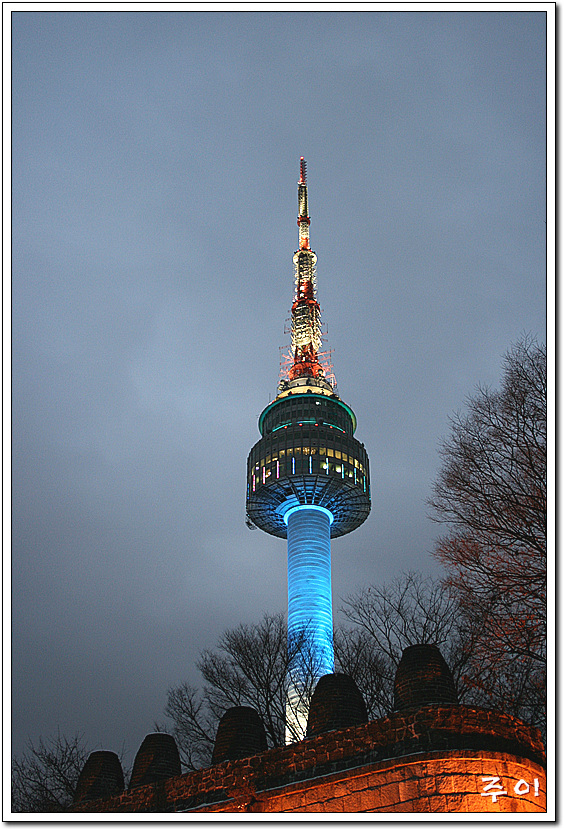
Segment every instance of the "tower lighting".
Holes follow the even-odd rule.
[[[299,644],[305,644],[306,658],[302,646],[298,650],[300,656],[290,668],[287,741],[295,740],[305,732],[307,710],[304,704],[305,676],[317,678],[334,671],[330,539],[349,533],[364,522],[370,511],[370,481],[368,457],[364,446],[354,437],[356,418],[352,410],[337,394],[335,385],[326,374],[327,364],[320,352],[322,340],[320,307],[317,298],[316,269],[317,257],[310,247],[306,161],[301,157],[298,187],[298,249],[294,255],[294,295],[291,310],[291,353],[286,376],[280,380],[275,398],[259,416],[260,439],[250,451],[247,463],[247,523],[275,536],[287,538],[288,560],[288,648],[291,655]]]

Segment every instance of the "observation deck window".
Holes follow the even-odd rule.
[[[268,479],[275,477],[279,480],[280,476],[309,473],[313,474],[322,472],[326,474],[332,473],[344,479],[351,479],[357,487],[361,485],[360,477],[357,473],[357,468],[351,464],[330,456],[308,452],[312,448],[296,447],[294,456],[288,453],[285,459],[281,460],[277,459],[268,464],[256,468],[251,475],[253,493],[261,486],[267,483]],[[361,476],[363,487],[365,486],[365,476]]]

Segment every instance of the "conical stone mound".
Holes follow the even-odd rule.
[[[241,706],[228,709],[222,717],[218,726],[212,759],[212,764],[217,764],[227,760],[236,760],[259,754],[267,749],[267,741],[263,724],[256,710],[250,707]]]
[[[409,646],[403,652],[396,674],[394,685],[394,710],[399,711],[422,707],[426,705],[439,704],[458,704],[458,698],[452,674],[437,646],[427,644]]]
[[[130,780],[129,789],[167,779],[181,774],[181,768],[179,755],[176,743],[172,735],[164,733],[151,733],[145,737],[136,755]]]
[[[90,754],[79,776],[74,798],[74,803],[78,803],[97,799],[108,798],[124,791],[124,777],[120,761],[116,753],[108,751],[96,751]]]
[[[367,722],[368,718],[365,702],[355,682],[350,676],[340,673],[333,673],[322,676],[318,682],[311,700],[307,728],[307,737],[312,737],[332,730],[341,729]]]

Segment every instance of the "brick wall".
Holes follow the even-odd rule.
[[[463,706],[442,705],[395,713],[388,718],[322,734],[285,747],[275,748],[249,758],[220,763],[208,768],[132,789],[110,799],[84,802],[73,809],[82,813],[159,812],[525,812],[546,810],[545,755],[538,731],[507,715]]]
[[[192,812],[416,812],[543,812],[546,808],[545,777],[543,768],[528,761],[521,761],[502,753],[484,753],[479,756],[472,752],[455,751],[438,754],[422,754],[398,761],[381,762],[370,767],[345,771],[266,792],[234,791],[233,801],[198,808]],[[483,795],[484,788],[494,783],[493,789]],[[500,780],[492,783],[492,777]]]

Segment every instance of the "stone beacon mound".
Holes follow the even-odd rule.
[[[82,802],[108,798],[123,791],[124,787],[124,778],[121,764],[118,757],[114,752],[104,751],[96,751],[91,753],[81,772],[77,785],[73,803],[78,804]]]
[[[250,707],[239,706],[228,709],[219,722],[212,759],[212,764],[244,758],[258,754],[267,749],[267,740],[263,724],[256,710]]]
[[[95,752],[88,758],[80,778],[72,813],[226,813],[393,812],[416,813],[505,813],[546,811],[546,758],[539,731],[511,716],[457,704],[452,676],[437,647],[425,645],[406,648],[394,679],[395,709],[388,717],[368,722],[363,697],[350,676],[329,673],[320,679],[313,694],[308,717],[308,737],[290,745],[267,749],[263,726],[258,712],[244,705],[227,710],[219,723],[211,767],[179,774],[178,752],[173,737],[159,732],[146,737],[136,757],[129,787],[124,789],[122,769],[115,753]]]
[[[422,706],[426,704],[437,704],[441,703],[452,704],[459,703],[452,675],[438,648],[433,645],[414,645],[405,649],[396,674],[394,686],[394,710],[404,710]]]
[[[340,673],[333,673],[321,677],[315,688],[310,705],[307,726],[307,737],[311,737],[328,732],[367,722],[368,718],[364,700],[353,679],[347,675]]]
[[[171,735],[160,732],[147,735],[136,755],[129,785],[129,790],[147,784],[151,784],[180,774],[181,770],[180,758],[175,740]]]

